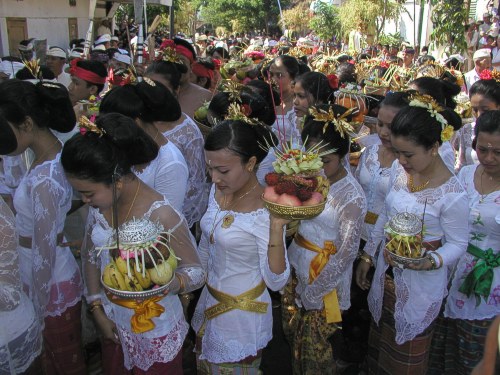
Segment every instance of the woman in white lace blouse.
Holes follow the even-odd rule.
[[[95,124],[90,124],[65,144],[61,159],[66,174],[71,184],[82,195],[82,200],[90,206],[82,255],[87,299],[93,316],[103,336],[102,349],[102,361],[105,374],[118,374],[139,371],[157,373],[182,374],[182,345],[188,329],[178,295],[201,287],[205,280],[205,274],[200,265],[193,239],[189,232],[185,219],[162,195],[147,185],[132,172],[132,167],[150,162],[155,156],[155,145],[152,139],[144,136],[142,129],[137,126],[131,118],[115,113],[97,116]],[[162,227],[165,232],[171,233],[170,245],[180,260],[168,293],[155,303],[154,310],[164,310],[151,318],[152,326],[138,330],[134,325],[135,316],[137,320],[148,319],[142,315],[152,308],[149,304],[142,309],[117,304],[114,298],[102,292],[100,281],[101,273],[111,260],[110,251],[100,251],[96,248],[109,246],[115,241],[113,236],[124,223],[128,223],[136,218],[153,221]]]
[[[414,96],[410,102],[410,106],[400,110],[391,124],[391,141],[398,158],[391,171],[390,188],[385,200],[385,208],[380,216],[364,249],[367,255],[367,262],[361,262],[357,268],[368,267],[370,262],[375,263],[376,268],[368,298],[368,302],[373,319],[370,331],[368,358],[369,372],[373,374],[425,374],[427,370],[429,351],[433,330],[433,323],[439,313],[443,299],[447,292],[447,268],[453,266],[466,249],[468,228],[467,217],[469,211],[465,191],[456,177],[449,170],[439,155],[438,149],[443,139],[449,139],[453,133],[447,123],[460,124],[460,118],[454,112],[440,108],[428,98]],[[423,218],[424,230],[423,246],[429,251],[419,265],[410,265],[406,268],[398,268],[388,256],[384,246],[384,226],[390,218],[401,212],[409,212]]]
[[[500,311],[500,111],[485,111],[476,121],[474,146],[480,164],[462,167],[458,178],[466,189],[470,210],[467,252],[461,257],[454,272],[444,311],[444,317],[439,318],[431,350],[431,374],[453,373],[459,375],[470,374],[476,364],[481,360],[488,328]]]
[[[272,312],[271,299],[267,289],[280,290],[285,284],[289,276],[289,266],[285,253],[283,220],[271,218],[261,199],[264,190],[257,180],[256,173],[259,164],[267,154],[260,146],[272,142],[272,132],[262,124],[251,125],[241,120],[225,120],[216,125],[207,137],[205,144],[205,157],[208,169],[214,184],[210,192],[208,209],[201,221],[202,237],[198,249],[202,264],[207,273],[207,284],[202,292],[193,317],[192,325],[197,333],[197,362],[198,374],[237,374],[244,370],[246,374],[258,374],[262,350],[272,338]],[[270,234],[270,227],[275,228]]]
[[[342,320],[341,313],[350,307],[350,293],[353,263],[358,253],[362,225],[366,212],[366,199],[361,187],[349,170],[342,165],[342,159],[349,151],[350,139],[346,129],[332,117],[329,121],[317,120],[312,115],[306,115],[301,140],[306,141],[306,147],[321,144],[325,151],[333,148],[333,152],[322,157],[324,174],[331,184],[324,211],[318,216],[310,220],[301,221],[294,239],[288,250],[288,255],[297,280],[288,286],[284,299],[287,306],[283,308],[285,333],[290,344],[294,374],[334,374],[335,365],[331,345],[328,339],[339,328],[339,324]],[[344,113],[347,109],[338,105],[329,106],[325,105],[318,108],[328,112],[331,107],[336,118]],[[315,274],[315,278],[311,279],[311,274]],[[320,260],[327,254],[323,262]]]
[[[59,246],[64,240],[63,231],[66,215],[71,206],[72,189],[64,175],[60,161],[61,144],[52,131],[69,132],[74,128],[76,120],[66,88],[58,84],[40,82],[36,84],[17,80],[10,80],[0,84],[0,154],[19,155],[29,147],[34,152],[34,160],[15,191],[13,202],[16,214],[16,228],[19,238],[19,262],[21,278],[26,293],[33,302],[39,323],[43,326],[44,350],[42,354],[42,365],[45,373],[63,373],[66,368],[74,373],[85,374],[85,366],[81,344],[81,307],[82,285],[81,276],[76,261],[68,247]]]
[[[24,373],[35,373],[34,368],[40,366],[38,359],[41,352],[42,344],[41,326],[40,321],[36,318],[33,304],[23,290],[19,270],[19,256],[17,248],[17,234],[15,228],[15,218],[4,200],[0,196],[0,319],[2,323],[0,329],[0,374],[4,375]]]

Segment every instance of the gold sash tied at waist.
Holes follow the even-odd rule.
[[[306,239],[298,233],[295,236],[294,240],[297,245],[306,249],[318,253],[311,261],[309,271],[309,283],[312,283],[317,277],[328,262],[330,256],[336,253],[336,247],[332,241],[324,241],[324,245],[323,249]],[[336,288],[323,297],[327,323],[338,323],[342,321],[341,313],[338,300]]]
[[[205,317],[209,320],[234,309],[265,314],[268,308],[268,303],[264,302],[254,301],[267,289],[263,280],[257,286],[237,296],[233,296],[217,290],[207,284],[206,285],[209,292],[219,303],[205,310]]]
[[[163,299],[164,296],[157,296],[147,299],[141,301],[139,300],[125,299],[117,298],[109,293],[106,293],[110,302],[123,307],[134,310],[134,314],[131,318],[131,328],[134,333],[143,333],[154,329],[155,325],[151,318],[159,317],[165,310],[164,307],[158,304],[159,301]]]

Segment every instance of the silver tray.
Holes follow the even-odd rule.
[[[418,265],[424,261],[425,261],[426,257],[425,256],[425,251],[423,252],[422,257],[418,258],[411,258],[400,256],[394,253],[393,253],[384,247],[384,251],[386,251],[392,260],[398,267],[399,268],[406,268],[410,265]]]
[[[154,289],[143,291],[136,292],[119,290],[112,288],[105,284],[101,275],[101,283],[105,290],[113,295],[121,298],[130,299],[147,299],[159,295],[163,295],[165,290],[167,290],[170,285],[175,277],[175,273],[174,272],[172,279],[166,284]]]

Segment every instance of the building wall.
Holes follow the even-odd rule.
[[[89,24],[88,17],[89,0],[76,0],[76,6],[70,6],[69,0],[0,0],[0,56],[8,55],[9,51],[8,38],[8,33],[6,19],[10,17],[26,18],[28,37],[32,37],[40,39],[47,39],[48,46],[52,46],[56,45],[66,49],[69,48],[69,39],[68,18],[77,18],[78,28],[78,38],[85,38]],[[96,9],[95,18],[104,17],[104,9]]]

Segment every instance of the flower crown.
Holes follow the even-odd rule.
[[[491,70],[486,69],[481,72],[480,77],[481,80],[495,80],[496,82],[500,82],[500,71],[499,71],[495,69]]]
[[[39,79],[41,82],[43,79],[43,75],[41,71],[40,65],[40,61],[41,60],[38,59],[34,60],[28,60],[30,61],[24,60],[22,61],[25,66],[29,71],[35,79]]]
[[[168,39],[164,41],[163,42],[160,47],[161,56],[160,60],[177,64],[183,64],[178,55],[176,50],[176,46],[173,40]]]
[[[261,125],[261,123],[258,119],[249,117],[252,111],[249,105],[236,103],[231,103],[228,109],[228,112],[224,119],[227,120],[232,120],[241,121],[246,123],[250,125]]]
[[[105,130],[98,127],[97,126],[92,120],[96,118],[93,115],[91,119],[90,119],[85,116],[80,116],[79,121],[80,134],[84,135],[88,133],[88,132],[97,134],[100,138],[101,137],[107,132]]]
[[[222,81],[218,89],[219,92],[227,93],[229,96],[229,101],[235,103],[233,102],[241,103],[240,93],[245,87],[245,86],[235,81],[227,79],[227,80]]]
[[[350,136],[354,134],[354,129],[345,119],[354,112],[356,108],[351,108],[349,109],[341,115],[337,116],[335,114],[332,107],[329,108],[328,112],[324,110],[311,107],[309,110],[310,115],[314,117],[314,120],[320,122],[324,122],[323,133],[324,134],[330,124],[334,125],[336,130],[341,136],[342,138],[346,138],[346,136]]]
[[[441,125],[442,130],[441,133],[441,138],[442,142],[449,141],[453,135],[454,129],[440,113],[444,110],[430,95],[413,94],[410,98],[410,103],[408,104],[412,107],[417,107],[426,109],[430,115],[430,116],[435,118]]]

